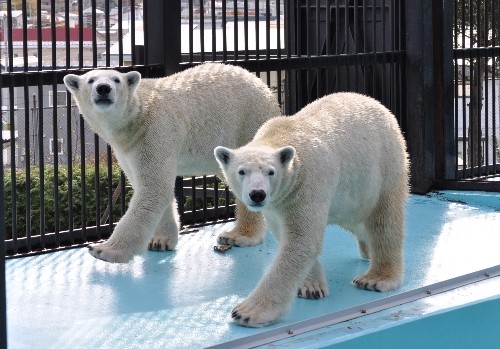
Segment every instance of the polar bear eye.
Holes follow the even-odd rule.
[[[120,79],[116,77],[115,76],[114,81],[115,83],[119,84],[120,83]]]
[[[273,170],[270,170],[268,174],[270,176],[274,176],[274,174],[275,174]]]
[[[245,176],[245,171],[243,170],[239,170],[238,174],[243,176],[244,174]]]
[[[89,85],[90,84],[93,84],[94,83],[94,79],[92,78],[88,80]]]

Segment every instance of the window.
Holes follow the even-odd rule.
[[[67,91],[57,91],[56,100],[57,106],[66,106]],[[49,107],[53,107],[53,92],[51,89],[49,92]]]
[[[57,139],[57,143],[53,138],[50,138],[49,143],[49,149],[50,155],[55,155],[56,151],[58,155],[62,155],[63,153],[63,139]]]

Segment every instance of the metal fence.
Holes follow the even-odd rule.
[[[454,38],[453,47],[455,92],[454,106],[455,112],[456,178],[467,178],[488,177],[500,174],[500,46],[500,4],[494,0],[459,0],[455,2],[453,28]]]

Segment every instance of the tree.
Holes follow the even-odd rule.
[[[463,37],[466,40],[458,42],[458,48],[470,48],[475,47],[479,48],[490,47],[498,44],[498,35],[500,32],[500,5],[497,0],[455,0],[455,11],[456,35]],[[479,167],[482,163],[482,153],[481,140],[482,136],[481,125],[481,113],[483,106],[483,82],[491,75],[493,66],[499,67],[500,61],[494,56],[492,65],[488,65],[488,59],[483,55],[478,55],[478,58],[471,58],[466,60],[469,68],[469,74],[461,78],[470,82],[469,125],[468,134],[468,146],[469,152],[465,163],[466,167]]]

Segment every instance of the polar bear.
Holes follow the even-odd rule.
[[[233,308],[232,317],[239,324],[252,327],[266,326],[276,321],[290,306],[295,294],[301,297],[318,299],[328,295],[328,286],[318,258],[322,249],[323,235],[327,224],[336,224],[353,233],[357,240],[361,256],[371,260],[369,271],[354,278],[353,284],[359,288],[383,292],[396,289],[401,285],[403,276],[403,245],[405,225],[405,205],[408,194],[408,161],[405,142],[394,115],[374,99],[356,93],[338,93],[326,96],[310,104],[291,117],[276,117],[266,122],[248,144],[235,150],[219,146],[214,149],[215,156],[233,193],[253,212],[263,212],[267,224],[279,243],[279,252],[270,268],[245,301]]]
[[[121,73],[114,70],[92,70],[81,76],[69,74],[64,77],[64,83],[75,98],[80,111],[93,130],[112,146],[118,161],[134,190],[128,210],[119,222],[110,238],[106,242],[90,245],[89,250],[94,257],[111,262],[127,262],[148,247],[153,250],[173,250],[178,242],[179,221],[174,194],[175,177],[208,174],[220,174],[220,169],[213,157],[212,150],[217,145],[240,146],[251,140],[258,128],[267,120],[280,114],[280,108],[274,95],[264,82],[249,72],[238,67],[214,63],[207,63],[164,78],[143,80],[138,72]],[[240,246],[250,246],[262,242],[265,234],[265,223],[261,214],[249,211],[238,200],[236,204],[237,218],[235,227],[230,231],[222,232],[219,241]]]

